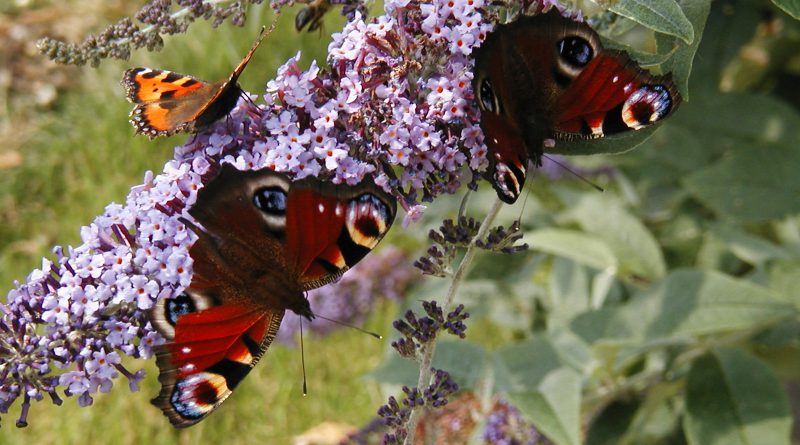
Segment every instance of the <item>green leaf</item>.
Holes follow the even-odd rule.
[[[665,274],[666,268],[663,255],[658,244],[653,236],[640,220],[631,215],[617,200],[597,193],[581,195],[576,203],[570,206],[569,210],[562,215],[563,219],[577,222],[583,230],[600,238],[609,246],[620,263],[620,274],[631,274],[650,279],[656,279],[661,277]]]
[[[560,325],[571,319],[577,314],[590,308],[588,274],[584,266],[563,258],[557,257],[553,262],[550,275],[548,296],[550,301],[548,316],[548,325]]]
[[[724,70],[734,58],[739,56],[742,47],[754,37],[756,28],[761,22],[763,15],[763,5],[758,2],[749,2],[726,3],[716,2],[711,9],[704,32],[713,38],[703,39],[698,50],[698,55],[693,66],[692,77],[690,84],[693,94],[697,94],[700,90],[714,94],[719,94],[719,83]]]
[[[501,348],[495,352],[497,387],[508,392],[522,392],[536,389],[547,375],[563,366],[557,347],[545,336],[537,336],[529,340]]]
[[[690,445],[756,445],[760,444],[789,445],[792,419],[787,398],[780,382],[769,367],[762,361],[737,349],[725,349],[719,348],[695,360],[692,365],[687,378],[686,395],[686,415],[684,419],[684,431]]]
[[[781,143],[785,145],[795,145],[800,143],[800,114],[794,108],[784,101],[767,95],[747,93],[714,93],[702,93],[698,99],[682,108],[673,118],[671,123],[681,125],[700,138],[705,146],[720,154],[729,149],[731,145],[740,145],[744,142],[769,143]],[[750,149],[762,153],[761,148]]]
[[[769,287],[784,296],[800,308],[800,260],[795,259],[789,260],[780,260],[772,263],[768,269],[769,283]]]
[[[753,265],[760,265],[771,260],[792,258],[792,254],[786,249],[769,241],[751,234],[731,225],[720,224],[711,229],[711,234],[718,239],[737,257],[743,261]]]
[[[631,19],[652,30],[680,38],[688,45],[694,41],[694,31],[691,23],[675,0],[661,0],[657,2],[644,0],[622,0],[608,8],[613,12]]]
[[[797,173],[797,167],[800,163],[800,153],[795,146],[787,146],[775,144],[764,144],[747,149],[739,150],[715,164],[694,173],[683,181],[688,191],[707,206],[722,215],[748,222],[759,222],[780,218],[800,212],[800,177]]]
[[[772,0],[775,5],[791,16],[795,19],[800,19],[800,0]]]
[[[610,268],[617,269],[617,259],[608,245],[598,238],[577,231],[560,229],[543,229],[526,233],[522,241],[528,244],[533,249],[569,258],[581,264],[601,270]]]
[[[634,131],[630,131],[597,139],[584,140],[578,139],[563,141],[558,141],[553,149],[548,149],[547,152],[556,154],[567,155],[617,154],[626,152],[635,148],[647,140],[662,124],[656,124],[640,130]]]
[[[673,79],[685,100],[689,101],[689,87],[688,83],[694,58],[702,38],[705,25],[710,9],[711,0],[679,0],[678,3],[685,16],[691,24],[694,31],[694,38],[691,44],[687,44],[683,41],[671,36],[663,34],[656,34],[656,42],[660,53],[674,51],[673,57],[661,66],[662,71],[672,73]]]
[[[573,330],[588,342],[594,342],[599,339],[612,340],[633,345],[644,341],[659,342],[672,338],[683,338],[749,329],[798,316],[798,309],[781,297],[760,286],[715,272],[686,269],[671,273],[662,282],[648,290],[638,294],[622,307],[589,312],[576,318],[571,325]]]
[[[559,445],[580,445],[580,415],[581,383],[580,376],[573,370],[566,368],[562,368],[553,371],[543,379],[538,389],[534,391],[512,392],[508,394],[510,400],[532,423],[552,441]]]
[[[464,388],[476,388],[478,382],[482,377],[485,367],[488,363],[485,349],[480,345],[464,340],[441,340],[437,343],[436,352],[432,366],[449,372],[458,385]],[[417,364],[396,354],[393,354],[377,368],[371,372],[367,376],[383,383],[412,386],[416,386],[418,382],[419,369]]]

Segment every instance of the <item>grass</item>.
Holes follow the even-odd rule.
[[[12,288],[14,280],[24,281],[27,274],[39,266],[53,245],[79,245],[79,227],[87,224],[111,202],[123,202],[131,186],[141,183],[145,170],[161,171],[164,162],[172,157],[172,147],[182,144],[186,135],[152,141],[135,135],[126,117],[131,108],[118,81],[125,68],[141,65],[174,70],[212,81],[225,78],[248,50],[261,25],[271,23],[271,14],[265,6],[252,9],[247,25],[242,29],[225,24],[215,31],[206,23],[197,23],[187,34],[168,38],[163,52],[152,54],[136,53],[129,62],[105,61],[98,70],[83,67],[77,87],[61,97],[55,111],[38,117],[35,137],[23,147],[23,164],[0,174],[0,282],[4,293]],[[147,368],[148,375],[138,393],[130,393],[123,378],[109,394],[96,395],[93,407],[80,409],[73,397],[57,408],[48,402],[33,403],[27,429],[17,429],[12,425],[19,412],[18,403],[4,419],[0,444],[143,443],[177,444],[190,443],[288,443],[291,437],[325,420],[361,425],[371,417],[384,399],[377,385],[358,378],[378,364],[387,344],[346,330],[323,339],[307,338],[306,356],[310,394],[302,398],[299,350],[274,344],[268,354],[217,413],[189,430],[176,431],[149,401],[158,391],[154,361],[128,364],[130,369]],[[255,56],[239,81],[246,91],[263,93],[266,81],[274,77],[277,66],[302,49],[301,67],[315,59],[323,63],[328,36],[315,33],[298,35],[293,28],[293,11],[287,11]],[[385,333],[394,309],[386,304],[370,321],[371,329]],[[326,19],[328,33],[339,29],[342,20],[333,13]]]

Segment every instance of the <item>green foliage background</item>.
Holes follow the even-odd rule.
[[[601,194],[570,178],[553,182],[540,174],[528,182],[529,195],[500,216],[507,223],[521,215],[529,252],[512,257],[483,253],[458,298],[471,312],[467,341],[441,342],[435,366],[450,370],[463,388],[487,387],[511,400],[557,444],[793,444],[791,402],[797,409],[800,380],[800,103],[800,39],[800,6],[791,1],[743,1],[737,2],[621,0],[611,9],[625,18],[598,27],[615,41],[650,41],[649,54],[637,48],[640,60],[650,60],[672,73],[688,101],[646,141],[643,133],[586,144],[558,145],[565,153],[602,155],[568,158],[582,168],[613,167],[614,173],[592,176],[608,190]],[[21,281],[53,244],[78,244],[78,229],[112,201],[120,202],[146,169],[158,170],[183,138],[152,141],[132,135],[119,76],[125,67],[139,65],[161,67],[213,79],[226,77],[267,19],[265,10],[256,10],[244,29],[193,27],[188,34],[169,39],[164,51],[155,55],[136,54],[129,63],[104,63],[100,70],[81,69],[81,87],[66,94],[25,149],[25,163],[0,177],[0,282]],[[5,415],[0,443],[244,443],[288,443],[292,436],[325,420],[363,425],[385,399],[382,389],[416,382],[416,368],[385,350],[388,346],[348,331],[306,343],[311,395],[300,397],[299,352],[276,345],[220,411],[188,431],[174,431],[146,400],[157,392],[153,363],[145,364],[150,376],[137,394],[120,387],[97,398],[93,408],[80,409],[72,398],[61,407],[34,403],[28,429],[15,430]],[[303,61],[324,60],[326,35],[296,35],[286,14],[241,78],[246,90],[260,92],[278,65],[303,47]],[[407,297],[408,306],[443,295],[447,280],[428,280]],[[456,197],[436,202],[429,210],[425,229],[456,213]],[[387,334],[396,308],[384,305],[369,322],[371,329]],[[479,218],[495,197],[485,184],[470,203],[470,215]],[[426,242],[397,226],[387,243],[398,243],[412,251]],[[764,17],[780,18],[780,29],[772,33]],[[326,30],[339,30],[340,19],[328,16]]]

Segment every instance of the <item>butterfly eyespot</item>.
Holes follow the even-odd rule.
[[[591,61],[594,56],[594,51],[588,41],[582,37],[574,36],[567,37],[558,42],[558,53],[562,60],[575,68],[581,68],[585,66]]]
[[[370,249],[374,247],[386,231],[388,226],[391,222],[392,213],[387,204],[378,197],[372,194],[367,193],[359,196],[349,203],[346,221],[346,225],[351,241],[357,245]]]
[[[197,312],[197,308],[193,299],[188,294],[184,293],[176,297],[165,301],[165,317],[168,323],[175,326],[179,318],[184,315],[190,313]]]
[[[199,419],[212,410],[225,393],[229,391],[224,377],[218,374],[207,372],[201,372],[189,376],[176,382],[170,400],[171,405],[180,416],[186,419]]]
[[[499,107],[496,106],[496,99],[491,83],[490,79],[484,79],[480,82],[479,93],[479,104],[482,111],[487,111],[497,113]]]
[[[254,193],[253,200],[254,205],[263,212],[271,216],[285,216],[287,205],[287,195],[284,189],[273,187],[268,188],[263,188],[258,190]]]
[[[629,96],[623,105],[621,113],[622,120],[629,128],[636,129],[640,129],[646,126],[654,123],[662,119],[668,115],[672,108],[673,100],[669,91],[665,86],[656,84],[657,85],[643,85]]]

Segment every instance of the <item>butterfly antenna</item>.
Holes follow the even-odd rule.
[[[589,180],[583,176],[571,169],[566,165],[558,161],[552,157],[546,155],[542,155],[547,159],[559,166],[579,179],[589,185],[595,189],[600,192],[606,191],[603,188]]]
[[[526,208],[528,198],[530,194],[530,189],[526,189],[525,191],[525,195],[523,201],[517,221],[521,221],[522,215],[524,214],[525,206]]]
[[[346,327],[351,328],[380,340],[384,338],[381,335],[376,333],[342,321],[326,317],[315,313],[314,316],[327,321]]]
[[[300,325],[299,323],[300,331],[300,337],[301,357],[301,361],[303,380],[303,386],[302,391],[304,398],[307,394],[307,382],[305,364],[304,356],[303,323],[303,317],[299,315]]]

